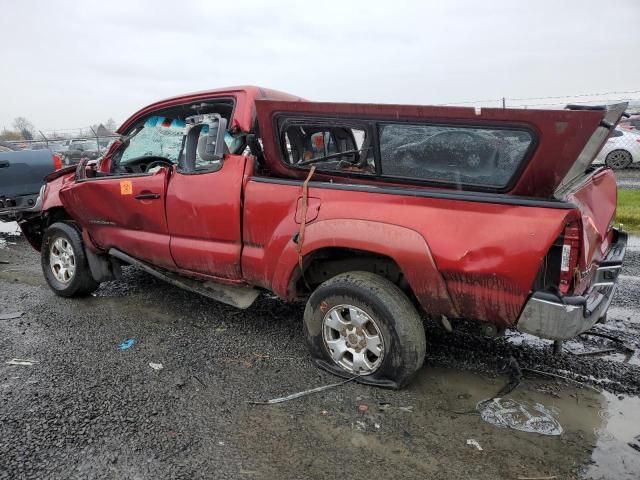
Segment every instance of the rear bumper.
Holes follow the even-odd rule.
[[[16,220],[22,214],[27,214],[41,211],[43,198],[46,185],[43,185],[38,194],[24,195],[11,198],[4,197],[0,198],[0,220],[7,221]]]
[[[592,285],[586,295],[561,297],[553,293],[540,291],[534,292],[527,302],[518,320],[517,328],[521,331],[543,338],[558,340],[570,339],[588,330],[599,320],[605,316],[616,289],[623,260],[626,252],[627,236],[626,232],[616,232],[617,239],[598,268]]]

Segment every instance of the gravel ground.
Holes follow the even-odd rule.
[[[131,268],[125,268],[125,279],[102,285],[94,297],[69,300],[54,296],[44,283],[37,254],[19,237],[7,237],[0,248],[0,276],[0,313],[23,311],[21,318],[0,321],[0,479],[143,478],[369,478],[373,477],[482,479],[556,476],[560,478],[635,478],[640,470],[640,455],[627,445],[629,432],[616,431],[614,419],[640,427],[626,406],[640,393],[640,368],[637,353],[627,354],[617,343],[593,336],[567,343],[564,355],[553,356],[548,343],[516,333],[497,339],[476,336],[477,327],[461,322],[452,335],[427,321],[428,358],[416,381],[403,391],[390,391],[352,383],[276,406],[249,405],[248,400],[263,400],[335,382],[336,378],[314,367],[307,354],[301,327],[302,305],[285,304],[264,294],[250,310],[240,311],[170,286]],[[565,430],[561,436],[553,437],[497,428],[475,414],[476,402],[494,395],[510,380],[504,366],[512,355],[522,367],[559,373],[611,392],[600,394],[571,382],[545,378],[525,370],[525,380],[509,396],[519,401],[541,403],[553,411]],[[640,243],[632,244],[608,323],[597,328],[640,349]],[[615,349],[604,357],[574,355],[603,348]],[[136,342],[129,350],[118,351],[117,344],[132,338]],[[30,366],[5,364],[14,358],[36,361]],[[163,369],[155,371],[148,363],[162,363]],[[466,443],[474,438],[484,450]]]

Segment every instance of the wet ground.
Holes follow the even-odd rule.
[[[632,240],[621,284],[606,324],[596,330],[624,341],[585,336],[566,344],[562,356],[552,356],[549,343],[512,332],[500,339],[479,337],[476,326],[461,323],[452,334],[427,321],[428,357],[416,381],[403,391],[390,391],[351,383],[278,405],[251,405],[247,401],[264,400],[336,382],[336,378],[315,368],[307,355],[301,327],[302,305],[287,305],[265,294],[251,309],[242,312],[170,286],[128,267],[122,281],[104,284],[92,298],[67,300],[54,296],[43,282],[38,255],[19,237],[4,237],[0,245],[0,314],[24,312],[19,318],[0,320],[0,479],[43,478],[261,478],[461,478],[488,479],[550,478],[639,479],[640,470],[640,408],[640,361],[636,349],[640,348],[640,240]],[[544,431],[537,416],[542,412],[561,427],[560,435],[543,435],[486,423],[477,412],[509,382],[508,359],[513,356],[524,370],[523,382],[503,399],[499,417],[516,428],[525,424]],[[123,352],[116,347],[129,338],[136,342]],[[574,381],[539,375],[534,370],[560,375]],[[159,371],[148,364],[163,364]]]

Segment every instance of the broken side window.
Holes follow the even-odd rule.
[[[313,164],[320,171],[372,174],[376,172],[373,148],[370,132],[367,126],[323,125],[321,121],[316,124],[310,122],[304,124],[296,122],[284,126],[282,133],[282,151],[286,162],[292,166],[305,167]]]
[[[487,128],[466,126],[386,123],[379,125],[379,141],[382,175],[400,178],[407,178],[442,183],[480,186],[495,189],[501,189],[507,186],[527,156],[533,144],[533,134],[527,130],[506,128]]]

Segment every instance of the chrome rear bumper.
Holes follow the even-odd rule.
[[[553,293],[540,291],[534,292],[530,297],[520,315],[517,325],[518,330],[543,338],[558,340],[570,339],[588,330],[599,320],[605,316],[616,289],[623,260],[626,252],[627,236],[626,232],[616,232],[617,238],[603,261],[598,268],[592,285],[586,295],[561,297]]]

